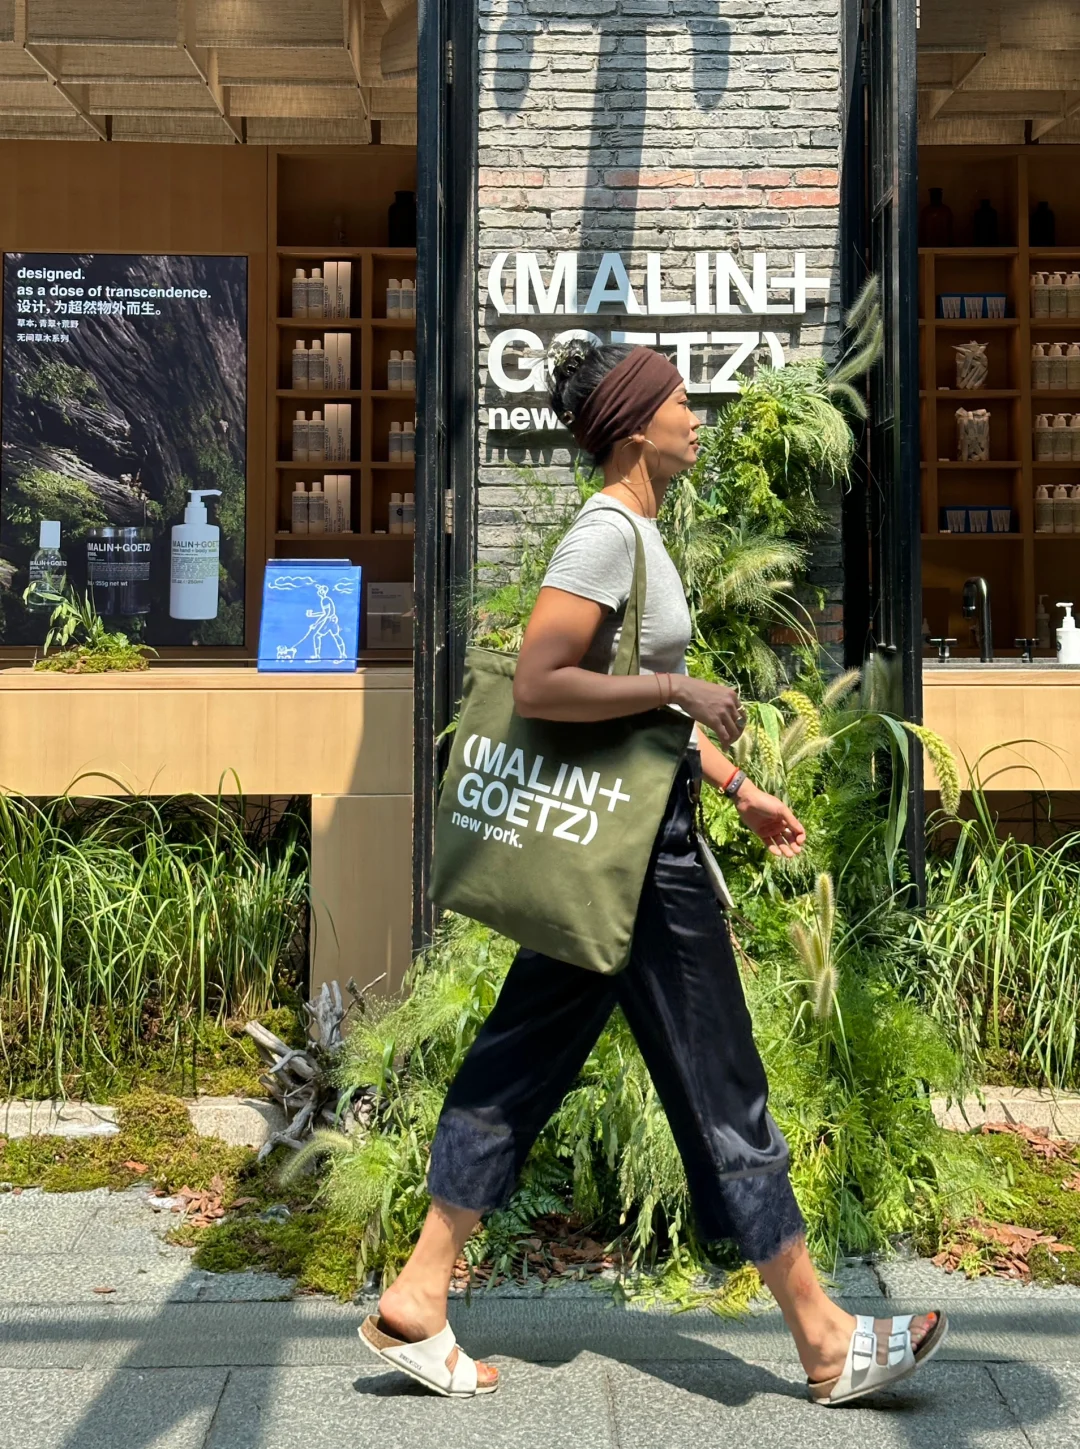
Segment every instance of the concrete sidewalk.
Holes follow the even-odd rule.
[[[971,1284],[918,1262],[852,1266],[841,1275],[840,1290],[849,1309],[880,1314],[944,1305],[954,1328],[940,1359],[905,1385],[862,1406],[828,1413],[805,1402],[796,1358],[775,1311],[733,1324],[707,1313],[616,1308],[608,1296],[586,1286],[482,1295],[453,1309],[454,1326],[470,1351],[498,1362],[505,1380],[497,1396],[469,1402],[442,1401],[383,1369],[357,1344],[356,1327],[363,1310],[312,1297],[290,1298],[291,1284],[261,1275],[209,1275],[191,1268],[189,1253],[161,1241],[170,1216],[152,1211],[144,1188],[127,1193],[0,1195],[0,1250],[6,1270],[0,1296],[0,1449],[343,1449],[696,1449],[704,1445],[815,1446],[831,1449],[1063,1449],[1080,1444],[1080,1289],[1045,1290],[986,1280]]]

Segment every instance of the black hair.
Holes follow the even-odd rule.
[[[552,406],[563,424],[572,429],[587,399],[607,374],[635,350],[630,344],[613,344],[599,345],[576,337],[556,350],[552,356],[549,396]],[[602,465],[610,454],[610,448],[605,455],[596,457],[596,464]]]

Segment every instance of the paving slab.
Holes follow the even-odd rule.
[[[168,1370],[150,1374],[137,1371],[85,1371],[43,1370],[15,1372],[0,1370],[0,1449],[202,1449],[226,1382],[226,1372]]]
[[[460,1402],[434,1396],[398,1374],[384,1372],[373,1358],[352,1373],[322,1368],[305,1371],[237,1370],[230,1376],[205,1449],[320,1449],[355,1444],[388,1449],[569,1449],[604,1449],[614,1445],[608,1387],[601,1365],[592,1360],[557,1366],[514,1364],[514,1373],[495,1395]]]
[[[36,1189],[28,1189],[20,1193],[0,1193],[0,1255],[7,1259],[15,1255],[51,1255],[70,1254],[108,1197],[106,1189],[74,1194],[48,1194]]]
[[[117,1135],[117,1107],[55,1100],[12,1100],[0,1102],[0,1135],[12,1138],[40,1135],[71,1137]],[[286,1118],[280,1105],[265,1099],[202,1096],[185,1102],[194,1129],[199,1135],[217,1137],[231,1145],[259,1148],[276,1132],[285,1129]]]
[[[944,1126],[959,1130],[968,1130],[980,1127],[985,1123],[1001,1123],[1020,1124],[1072,1141],[1080,1141],[1080,1093],[1010,1087],[989,1087],[955,1101],[940,1097],[932,1098],[932,1105],[937,1120]]]
[[[1006,1449],[1027,1449],[1023,1430],[984,1367],[933,1363],[914,1378],[861,1404],[830,1411],[807,1403],[802,1374],[774,1366],[718,1360],[711,1363],[613,1365],[608,1370],[619,1449],[698,1449],[705,1444],[738,1444],[740,1449],[774,1449],[779,1444],[802,1449]],[[1043,1373],[1048,1398],[1039,1412],[1043,1418],[1061,1413],[1053,1382]]]
[[[1077,1360],[1072,1364],[1054,1365],[1052,1388],[1056,1397],[1053,1413],[1046,1413],[1047,1386],[1044,1375],[1026,1364],[995,1365],[988,1367],[998,1389],[1014,1414],[1023,1425],[1031,1449],[1075,1449],[1080,1439],[1080,1345],[1074,1345]]]

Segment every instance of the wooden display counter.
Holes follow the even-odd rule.
[[[1080,791],[1080,739],[1076,725],[1080,715],[1080,670],[1011,667],[1003,670],[960,666],[923,670],[924,723],[943,737],[956,754],[965,787],[969,771],[986,752],[993,750],[978,766],[985,788],[994,791]],[[926,788],[938,789],[931,762],[926,758]]]
[[[311,796],[313,937],[312,984],[355,976],[361,986],[386,970],[386,989],[397,990],[409,963],[411,943],[412,720],[412,674],[409,668],[383,665],[344,675],[288,676],[258,673],[254,668],[154,668],[144,673],[72,676],[19,668],[0,671],[0,789],[28,796],[120,794],[129,791],[164,796],[183,793]]]

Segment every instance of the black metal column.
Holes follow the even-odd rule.
[[[464,644],[464,620],[460,604],[471,576],[474,553],[475,399],[475,167],[477,118],[476,71],[477,33],[475,1],[420,0],[418,68],[418,236],[417,395],[414,713],[413,944],[418,949],[429,938],[433,914],[427,896],[440,751],[437,740],[451,718],[459,691]]]

